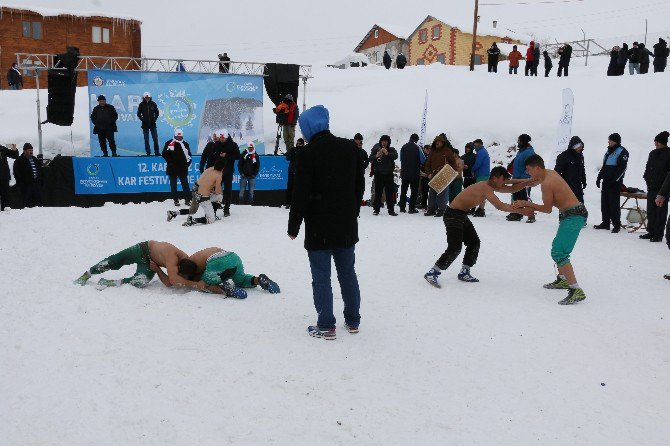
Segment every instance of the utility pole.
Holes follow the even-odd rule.
[[[649,20],[645,19],[645,39],[644,44],[645,42],[645,48],[647,45],[647,41],[648,25],[648,21]]]
[[[476,42],[477,37],[478,13],[478,0],[475,0],[474,16],[473,29],[473,35],[471,55],[470,71],[474,71],[475,60]]]

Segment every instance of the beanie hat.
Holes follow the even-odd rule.
[[[175,129],[174,134],[175,138],[177,136],[183,136],[183,131],[181,129],[177,128],[178,129]]]
[[[286,99],[293,101],[294,99],[292,95],[293,94],[288,94],[285,96],[285,100]]]
[[[147,98],[147,97],[151,98],[151,94],[148,92],[144,92],[143,97],[143,98]]]
[[[227,138],[228,136],[228,131],[226,129],[223,129],[219,130],[219,137],[222,138]]]
[[[106,99],[104,95],[99,95],[97,99],[99,101],[105,100],[106,102]]]
[[[356,133],[354,137],[354,140],[362,140],[364,139],[361,133]]]
[[[24,152],[26,150],[33,149],[33,146],[29,143],[24,143],[23,148]]]
[[[611,141],[615,142],[619,144],[621,143],[621,136],[617,133],[613,133],[607,138]]]
[[[312,137],[318,133],[329,130],[329,110],[322,105],[316,105],[303,112],[298,119],[299,126],[304,137],[308,142],[311,141]]]
[[[669,131],[663,131],[656,136],[654,140],[655,141],[667,146],[670,135]]]
[[[248,143],[247,146],[248,148],[252,148],[255,149],[255,145],[252,141]]]
[[[521,143],[525,146],[527,146],[531,141],[531,136],[530,136],[527,134],[521,134],[518,139],[520,143]]]

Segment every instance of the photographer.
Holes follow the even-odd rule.
[[[395,160],[399,157],[395,148],[391,147],[391,138],[387,135],[383,135],[380,139],[379,146],[375,146],[371,151],[370,160],[374,167],[374,177],[375,193],[373,199],[374,215],[379,215],[382,199],[382,195],[384,192],[389,215],[394,216],[398,215],[394,210],[394,201],[395,185],[393,176],[395,167]]]
[[[299,109],[295,102],[293,97],[291,94],[287,94],[281,103],[277,105],[277,107],[272,109],[276,116],[276,120],[277,124],[281,125],[283,130],[283,137],[287,150],[294,147],[295,133],[295,127],[299,117]]]
[[[228,53],[222,53],[224,54],[219,54],[218,57],[220,61],[219,66],[219,72],[222,73],[229,73],[230,71],[230,59],[227,54]]]
[[[11,176],[7,158],[17,159],[18,155],[18,150],[15,144],[9,144],[10,148],[0,145],[0,211],[4,210],[7,205],[9,198],[9,185],[11,178]]]

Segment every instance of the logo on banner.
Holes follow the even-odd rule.
[[[254,92],[258,91],[259,87],[251,82],[240,83],[240,84],[231,81],[226,84],[226,89],[230,94],[236,91],[243,92]]]
[[[87,165],[87,173],[91,176],[96,176],[99,174],[100,170],[100,165],[97,163],[92,163]]]
[[[196,104],[193,99],[184,92],[174,94],[171,92],[169,97],[160,97],[159,100],[163,105],[164,117],[167,122],[173,127],[184,127],[188,125],[194,120],[196,119]]]
[[[104,83],[103,79],[99,76],[96,76],[93,80],[93,84],[97,87],[101,87]]]

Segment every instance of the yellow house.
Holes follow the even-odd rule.
[[[472,33],[462,31],[457,26],[452,26],[429,15],[415,30],[408,38],[409,46],[408,65],[426,65],[434,63],[439,63],[453,65],[469,65],[472,48]],[[483,25],[479,22],[475,56],[475,64],[484,64],[488,62],[486,50],[494,43],[523,44],[522,42],[507,35],[502,29]],[[479,29],[481,25],[481,36]]]

